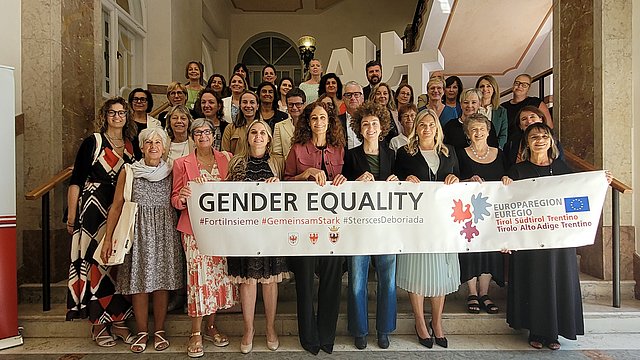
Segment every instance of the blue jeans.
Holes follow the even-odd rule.
[[[360,337],[368,335],[368,297],[367,290],[369,262],[372,256],[375,260],[375,266],[377,277],[377,292],[376,329],[378,333],[388,334],[396,329],[397,306],[396,291],[396,255],[367,255],[363,256],[352,256],[348,261],[349,268],[348,285],[348,330],[353,337]]]

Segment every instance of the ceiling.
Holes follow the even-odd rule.
[[[440,41],[439,48],[445,59],[445,72],[462,76],[475,76],[484,74],[503,75],[524,65],[529,51],[536,42],[540,37],[547,36],[552,26],[544,26],[552,15],[552,0],[484,0],[480,2],[465,0],[456,0],[454,2]]]
[[[312,13],[319,13],[344,0],[261,0],[230,0],[232,8],[247,13],[273,12],[290,13],[298,12],[307,14]]]

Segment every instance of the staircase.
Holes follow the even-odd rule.
[[[52,311],[42,313],[40,284],[27,284],[20,287],[19,323],[24,329],[25,346],[0,351],[0,354],[75,353],[129,353],[128,347],[121,344],[109,349],[102,349],[92,344],[89,335],[90,327],[87,321],[65,322],[66,302],[66,282],[52,284]],[[561,338],[562,348],[566,350],[640,349],[640,301],[633,298],[633,281],[622,281],[622,308],[611,307],[611,282],[598,280],[582,274],[581,278],[586,334],[577,341],[568,341]],[[530,351],[526,341],[526,332],[513,331],[506,323],[506,289],[490,288],[490,294],[500,309],[500,313],[491,316],[485,313],[474,315],[466,313],[466,286],[462,285],[459,292],[448,295],[443,316],[445,329],[450,345],[448,351],[463,350],[499,350],[504,349]],[[375,336],[375,313],[370,314],[370,331],[368,351],[420,351],[427,350],[418,344],[415,338],[414,321],[406,292],[398,288],[398,309],[397,330],[392,334],[390,350],[382,350],[377,347]],[[303,352],[298,343],[294,282],[286,281],[280,285],[278,309],[276,326],[281,338],[281,351]],[[205,351],[239,353],[239,344],[243,329],[241,313],[220,313],[217,317],[217,326],[231,337],[231,345],[225,348],[216,348],[210,343],[205,344]],[[172,345],[165,353],[184,353],[186,340],[190,332],[190,320],[188,316],[179,311],[168,314],[166,328]],[[346,298],[347,280],[344,276],[341,309],[338,321],[335,352],[357,351],[347,331]],[[257,308],[254,352],[268,352],[264,338],[265,321],[261,302],[259,298]],[[375,282],[369,282],[370,312],[375,310]],[[154,352],[152,346],[146,350]]]

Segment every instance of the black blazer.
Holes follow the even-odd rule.
[[[367,171],[371,172],[364,150],[364,145],[361,145],[347,151],[345,157],[345,162],[343,168],[343,174],[347,179],[351,181],[355,180],[365,172]],[[395,162],[395,155],[385,142],[379,142],[379,168],[380,172],[375,178],[376,181],[384,181],[393,173]]]
[[[444,143],[451,145],[457,149],[469,147],[469,142],[464,131],[462,123],[457,119],[452,119],[447,122],[443,128]],[[487,140],[487,144],[492,147],[498,147],[498,139],[495,130],[489,129]]]
[[[419,150],[413,155],[409,155],[404,146],[398,149],[396,155],[395,168],[394,172],[400,180],[405,180],[409,175],[413,175],[417,177],[422,181],[444,181],[447,175],[453,174],[459,177],[460,175],[457,157],[453,146],[445,144],[449,152],[448,157],[441,153],[439,155],[440,163],[437,171],[435,175],[431,172],[426,161]]]

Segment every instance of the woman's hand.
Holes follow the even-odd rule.
[[[483,181],[483,180],[480,176],[476,175],[473,175],[472,177],[468,179],[468,181],[475,182],[477,182],[482,183]]]
[[[206,182],[207,181],[205,176],[201,176],[194,178],[193,181],[198,184],[202,184]]]
[[[302,174],[303,179],[311,180],[315,181],[317,185],[324,186],[326,183],[327,178],[325,172],[319,169],[313,168],[307,168]]]
[[[611,183],[613,179],[612,173],[608,170],[605,170],[605,174],[608,184],[612,184]]]
[[[341,174],[337,174],[334,178],[331,184],[335,186],[339,186],[348,180],[346,178],[345,176]]]
[[[388,182],[392,182],[399,181],[398,177],[394,174],[392,174],[385,180]]]
[[[414,175],[409,175],[406,179],[406,181],[413,183],[420,183],[420,179]]]
[[[501,253],[506,254],[511,254],[512,252],[511,250],[504,248],[500,250]]]
[[[505,185],[509,185],[513,183],[513,181],[510,177],[506,176],[503,176],[501,179],[501,180],[504,186]]]
[[[272,183],[279,182],[279,178],[277,177],[271,177],[266,179],[265,178],[265,183]]]
[[[67,232],[71,235],[73,234],[74,230],[74,221],[69,215],[67,221],[66,226]],[[75,217],[76,216],[72,217],[75,218]]]
[[[105,264],[107,263],[112,253],[112,239],[108,238],[105,237],[103,246],[101,250],[100,257]]]
[[[449,185],[460,182],[459,181],[459,179],[456,175],[452,174],[449,174],[445,177],[444,182],[445,185]]]
[[[187,200],[191,195],[191,190],[189,186],[185,184],[179,192],[179,199],[181,203],[186,205],[187,201]]]
[[[361,181],[366,182],[371,181],[375,181],[375,179],[373,175],[369,172],[367,171],[357,178],[356,181]]]

